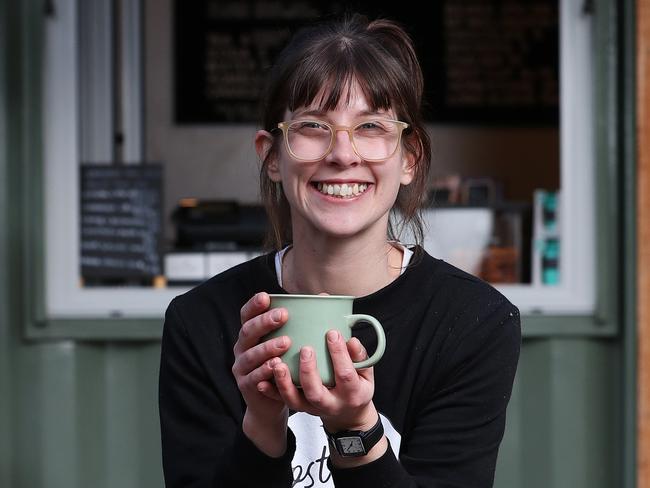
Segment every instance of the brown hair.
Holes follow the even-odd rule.
[[[283,118],[286,109],[292,111],[312,104],[323,87],[328,86],[328,92],[318,100],[319,108],[326,111],[335,109],[353,81],[357,81],[372,110],[392,109],[398,119],[410,124],[402,138],[403,148],[414,156],[414,178],[410,185],[401,187],[389,221],[388,238],[397,238],[405,226],[409,226],[417,243],[421,243],[423,234],[420,206],[426,187],[431,158],[430,141],[423,124],[421,109],[423,86],[422,72],[410,37],[400,25],[390,20],[382,19],[370,21],[364,16],[355,14],[339,20],[315,25],[299,31],[281,53],[269,74],[262,109],[262,128],[276,134],[272,147],[262,162],[260,173],[261,196],[267,211],[271,226],[267,238],[267,244],[278,249],[292,240],[290,208],[281,186],[271,181],[267,173],[268,163],[277,156],[279,145],[282,141],[281,132],[273,130]]]

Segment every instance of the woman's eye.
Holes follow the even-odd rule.
[[[377,129],[382,127],[377,123],[375,122],[366,122],[364,123],[359,125],[358,128],[363,130],[368,129]]]
[[[327,130],[327,127],[321,123],[316,121],[306,121],[302,122],[296,123],[296,128],[299,129],[318,129]]]
[[[356,127],[356,131],[371,134],[371,133],[376,134],[384,133],[390,130],[390,123],[385,123],[381,121],[369,121],[361,124]]]

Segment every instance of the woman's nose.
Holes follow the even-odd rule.
[[[335,164],[346,165],[356,164],[360,163],[360,158],[356,153],[353,146],[350,132],[348,131],[339,129],[335,132],[332,149],[328,157],[328,161]]]

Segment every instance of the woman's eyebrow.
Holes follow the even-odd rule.
[[[310,110],[299,110],[294,113],[294,117],[297,116],[301,117],[306,116],[316,116],[321,117],[326,116],[327,112],[320,110],[316,109],[312,109]]]
[[[357,116],[390,116],[390,113],[386,111],[365,110],[364,110],[357,113]]]
[[[308,110],[299,110],[294,113],[294,117],[314,116],[321,117],[326,117],[329,113],[326,111],[316,109],[312,109]],[[355,117],[374,116],[384,116],[382,117],[390,116],[390,113],[383,111],[365,110],[361,110],[354,114]]]

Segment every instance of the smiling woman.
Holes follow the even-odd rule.
[[[358,246],[364,241],[369,249],[374,249],[380,253],[390,251],[385,242],[390,212],[401,189],[410,184],[417,169],[429,163],[416,160],[416,156],[400,145],[401,133],[410,124],[392,119],[392,109],[378,110],[367,100],[359,80],[354,76],[342,90],[337,105],[328,111],[316,104],[331,97],[327,89],[333,89],[333,82],[323,79],[324,88],[308,106],[285,112],[291,121],[278,124],[283,130],[285,144],[273,150],[276,139],[271,131],[259,130],[256,139],[256,145],[269,179],[278,184],[291,209],[291,235],[299,235],[306,242],[330,246],[328,236],[354,238]],[[294,242],[293,253],[287,257],[289,262],[300,253],[299,244]],[[304,119],[306,112],[311,117],[320,112],[320,120]],[[374,283],[363,290],[370,293]],[[410,133],[405,135],[405,141],[414,135]],[[355,184],[358,192],[353,195]],[[321,291],[313,288],[312,293]]]
[[[417,240],[421,241],[422,227],[418,211],[427,180],[430,163],[430,143],[422,118],[423,75],[412,44],[406,33],[395,24],[381,20],[374,22],[373,28],[365,32],[355,32],[355,38],[344,38],[345,33],[330,25],[323,25],[310,31],[304,30],[296,35],[290,47],[283,51],[269,77],[263,102],[264,112],[262,125],[273,134],[275,127],[280,127],[285,135],[286,147],[290,154],[295,144],[293,134],[288,128],[300,122],[308,121],[326,124],[321,126],[328,129],[323,140],[331,142],[320,156],[324,157],[333,150],[335,141],[342,136],[341,131],[347,129],[351,149],[360,157],[359,152],[370,151],[364,161],[384,161],[394,155],[388,150],[403,147],[404,155],[412,158],[414,184],[402,187],[395,205],[396,215],[400,215],[410,225]],[[274,231],[272,242],[277,248],[293,240],[287,201],[282,193],[282,189],[266,176],[265,166],[271,162],[279,149],[279,137],[274,137],[271,145],[264,148],[263,167],[261,173],[261,191]],[[330,110],[346,105],[351,108],[354,104],[358,104],[353,130],[349,127],[341,128],[324,118]],[[385,135],[378,140],[362,135],[369,129],[368,122],[379,124],[395,136]],[[304,153],[305,159],[318,161],[317,154]],[[388,229],[392,238],[397,237],[395,231]],[[389,147],[382,143],[390,142]]]
[[[166,486],[321,487],[491,486],[522,339],[518,309],[491,286],[427,254],[419,244],[422,233],[419,211],[430,164],[430,143],[421,119],[422,75],[410,38],[397,23],[355,15],[300,31],[280,55],[269,77],[261,129],[255,134],[255,146],[261,163],[261,191],[273,227],[269,240],[276,250],[220,274],[172,301],[166,315],[160,367],[160,409]],[[374,351],[369,327],[358,327],[349,341],[331,329],[326,335],[329,358],[317,357],[315,346],[300,347],[298,364],[300,387],[295,386],[283,357],[293,340],[281,331],[290,318],[287,308],[271,308],[269,294],[342,295],[354,298],[353,313],[376,317],[385,331],[386,350],[375,367],[353,368]],[[403,244],[390,222],[394,212],[416,237],[416,245]],[[331,360],[335,386],[322,382],[317,365]]]

